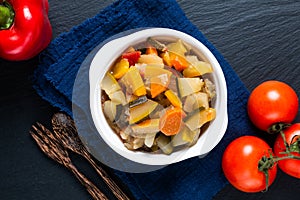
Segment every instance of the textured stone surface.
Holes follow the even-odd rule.
[[[269,79],[276,79],[286,82],[292,86],[300,97],[300,58],[300,1],[290,0],[266,0],[262,1],[256,0],[230,0],[226,1],[216,0],[205,0],[201,1],[187,0],[177,0],[189,19],[201,30],[212,44],[221,52],[237,73],[250,91],[258,84]],[[29,61],[14,63],[0,60],[0,86],[1,90],[0,105],[0,156],[1,160],[0,185],[0,199],[74,199],[90,199],[89,195],[71,174],[68,174],[64,168],[60,167],[50,159],[35,159],[42,154],[29,136],[28,131],[31,125],[37,121],[47,124],[55,110],[46,102],[39,97],[31,87],[31,83],[28,78],[32,73],[37,63],[37,57]],[[49,15],[53,28],[54,37],[98,13],[101,9],[115,1],[107,0],[49,0],[50,6]],[[264,193],[252,194],[241,193],[228,185],[214,199],[280,199],[284,197],[290,199],[299,199],[300,181],[279,172],[277,179],[268,192]],[[105,187],[90,167],[81,159],[72,155],[79,168],[83,170],[93,180],[97,182],[100,187]],[[299,113],[295,121],[300,121]],[[113,199],[112,195],[106,190],[107,194]]]

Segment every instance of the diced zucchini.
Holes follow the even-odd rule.
[[[142,78],[140,74],[138,69],[134,66],[131,66],[129,70],[119,81],[125,86],[126,90],[127,93],[136,95],[137,96],[147,95],[146,94],[146,89]]]
[[[166,74],[168,78],[169,77],[172,75],[172,71],[171,73],[170,71],[160,67],[161,66],[153,65],[147,65],[145,68],[145,72],[144,77],[145,79],[149,79],[153,77],[159,76],[165,74]]]
[[[157,137],[156,142],[158,146],[163,152],[163,153],[167,154],[171,154],[173,151],[173,147],[171,142],[170,137],[165,136],[164,134],[161,134]]]
[[[168,44],[167,47],[168,52],[171,52],[177,54],[181,56],[185,56],[185,54],[187,51],[187,50],[185,46],[182,41],[183,40],[178,39],[180,40],[177,40],[176,42]]]
[[[120,115],[121,109],[121,105],[119,105],[116,103],[110,100],[106,101],[105,101],[103,105],[103,110],[106,117],[108,117],[108,118],[111,122],[115,121],[118,116]]]
[[[144,143],[147,147],[151,148],[153,146],[155,138],[157,133],[156,132],[154,133],[148,133],[145,138]]]
[[[153,54],[142,54],[138,60],[138,63],[142,63],[149,64],[159,65],[163,66],[163,59],[157,55]]]
[[[187,96],[187,97],[184,103],[184,111],[189,112],[191,112],[195,110],[195,109],[199,109],[201,107],[206,108],[210,107],[209,106],[208,96],[207,93],[202,92],[198,92],[193,94]]]
[[[113,75],[108,72],[107,72],[104,77],[101,83],[101,89],[105,91],[107,95],[111,95],[110,94],[119,90],[121,90],[121,88],[119,84],[113,76]]]
[[[193,77],[200,76],[207,73],[212,73],[213,71],[213,69],[210,63],[202,61],[199,61],[197,57],[195,56],[187,56],[186,58],[190,64],[187,68],[183,70],[183,75],[186,77]]]
[[[188,144],[188,141],[183,139],[183,135],[187,135],[188,134],[187,132],[189,129],[185,126],[179,133],[171,137],[171,141],[174,148],[175,147],[183,145]]]
[[[177,78],[177,85],[180,96],[180,97],[184,97],[194,93],[199,92],[202,88],[204,84],[203,80],[199,78]]]
[[[194,133],[193,138],[193,139],[189,144],[189,146],[191,146],[197,143],[198,140],[201,133],[201,129],[199,128],[200,129],[196,129],[192,132]]]
[[[193,94],[189,95],[188,95],[185,100],[184,102],[183,109],[185,112],[189,113],[193,111],[194,111],[194,105],[196,101],[196,100],[193,95]]]
[[[166,90],[170,82],[170,78],[172,74],[170,71],[160,67],[156,65],[147,65],[145,68],[144,78],[146,79],[146,85],[150,84],[150,93],[152,98],[154,98]]]
[[[184,128],[177,134],[173,136],[171,140],[174,147],[184,145],[189,145],[193,142],[195,137],[198,133],[201,130],[197,129],[196,129],[192,131],[187,127],[185,125]]]
[[[153,101],[148,99],[148,101],[144,103],[131,108],[129,108],[129,124],[133,124],[143,119],[149,115],[150,113],[154,111],[158,104],[157,102]]]
[[[127,140],[129,140],[131,136],[130,135],[131,131],[132,131],[130,127],[127,127],[122,130],[120,130],[120,134],[119,132],[121,139],[129,141]]]
[[[155,76],[151,77],[150,80],[150,85],[154,83],[155,84],[160,84],[161,86],[168,87],[168,85],[170,81],[170,74],[168,74],[164,73],[166,74],[162,74]]]
[[[112,101],[116,103],[117,104],[119,104],[126,105],[127,103],[124,93],[123,94],[122,90],[118,90],[118,91],[112,93],[108,95],[111,100]]]
[[[206,79],[204,79],[205,86],[204,88],[204,92],[206,92],[210,101],[212,99],[215,97],[216,93],[215,86],[210,80]]]
[[[204,107],[205,109],[209,108],[209,104],[208,97],[207,93],[201,92],[197,92],[199,93],[196,93],[193,95],[196,100],[195,104],[194,105],[194,109],[199,109],[197,108]]]
[[[138,124],[137,124],[131,126],[133,132],[137,133],[146,134],[151,133],[155,133],[159,132],[159,120],[161,119],[148,119]]]
[[[179,98],[179,94],[177,84],[177,78],[173,73],[170,78],[170,82],[168,86],[168,89],[172,90]]]
[[[134,150],[135,150],[142,147],[144,144],[144,138],[134,138],[133,143],[132,141],[132,146]]]
[[[196,111],[190,114],[190,116],[187,116],[185,120],[185,124],[189,129],[193,131],[194,130],[198,128],[200,128],[206,123],[214,119],[216,115],[216,110],[213,108],[207,108],[209,109],[205,109],[198,111]]]

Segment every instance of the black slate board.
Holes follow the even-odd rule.
[[[250,91],[258,84],[269,79],[276,79],[286,82],[292,86],[300,97],[300,36],[300,1],[290,0],[269,0],[261,1],[255,0],[241,1],[231,0],[227,1],[213,0],[194,1],[190,0],[177,0],[189,19],[202,31],[209,40],[224,56],[238,74]],[[29,136],[28,131],[33,123],[37,121],[49,125],[50,118],[56,110],[38,96],[32,88],[29,78],[38,62],[37,57],[28,61],[20,62],[9,62],[0,59],[0,86],[1,90],[0,105],[0,156],[1,160],[0,171],[0,199],[49,199],[53,200],[64,199],[90,199],[89,195],[73,176],[53,161],[45,157]],[[70,0],[49,0],[50,6],[49,16],[52,24],[54,37],[80,23],[87,18],[92,17],[102,9],[114,1],[110,0],[82,0],[78,1]],[[240,192],[229,185],[219,192],[214,199],[280,199],[284,198],[292,200],[299,199],[300,187],[300,180],[290,177],[279,171],[277,179],[268,192],[264,193],[250,194]],[[71,155],[78,167],[100,186],[110,198],[114,198],[97,176],[90,166],[83,160],[75,155]],[[300,115],[298,114],[296,121],[300,121]]]

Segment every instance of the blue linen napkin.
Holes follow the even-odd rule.
[[[72,95],[74,83],[78,71],[91,51],[101,43],[112,36],[121,32],[142,27],[163,27],[175,29],[186,33],[196,38],[209,48],[218,60],[224,73],[227,84],[228,94],[228,112],[229,122],[227,130],[224,137],[214,150],[209,153],[205,158],[200,159],[196,157],[174,164],[168,166],[156,171],[144,173],[128,173],[115,170],[115,172],[120,178],[129,188],[137,199],[210,199],[221,189],[228,183],[223,174],[221,167],[221,161],[224,150],[229,143],[234,139],[242,135],[254,134],[254,129],[247,116],[246,107],[249,92],[229,64],[218,51],[192,23],[187,18],[175,0],[119,0],[103,10],[94,17],[73,28],[70,32],[64,33],[54,39],[45,51],[40,55],[40,63],[34,74],[34,87],[40,96],[51,103],[54,106],[72,115]]]

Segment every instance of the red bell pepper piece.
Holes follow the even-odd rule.
[[[48,46],[51,40],[52,36],[52,28],[48,16],[49,5],[47,0],[0,0],[0,57],[7,60],[18,61],[23,60],[27,60],[35,56]]]
[[[141,55],[141,52],[139,51],[134,51],[130,52],[126,52],[122,54],[122,58],[126,58],[128,61],[130,65],[131,66],[135,65],[136,61],[137,62]]]

